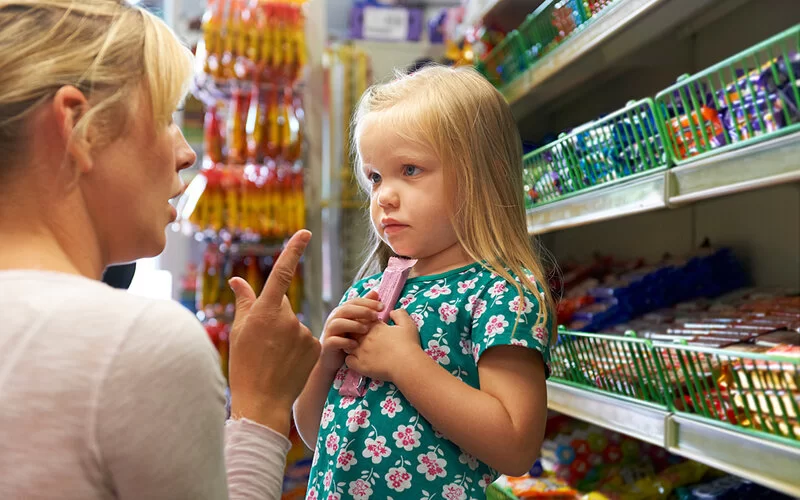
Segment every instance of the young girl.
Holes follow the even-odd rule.
[[[473,70],[430,67],[387,84],[375,86],[364,94],[355,118],[355,142],[358,153],[357,174],[368,193],[376,244],[360,275],[364,278],[352,287],[327,322],[322,341],[322,355],[294,409],[297,426],[305,442],[316,449],[307,499],[485,499],[485,489],[501,473],[520,475],[528,471],[538,455],[546,421],[546,374],[553,323],[547,287],[527,234],[523,204],[521,145],[514,118],[500,93]],[[397,304],[378,304],[375,288],[391,255],[418,259]],[[343,397],[338,393],[349,367],[372,379],[364,398]],[[382,307],[392,308],[392,326],[375,321]]]

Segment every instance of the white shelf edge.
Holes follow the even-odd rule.
[[[666,448],[671,452],[747,479],[792,496],[800,497],[800,447],[792,447],[768,440],[714,426],[686,417],[672,414],[668,419]]]
[[[727,152],[694,162],[674,167],[670,171],[668,203],[673,207],[693,202],[786,183],[800,181],[800,132],[795,132],[736,150]]]
[[[557,230],[580,226],[624,216],[665,208],[666,204],[665,198],[666,178],[664,171],[658,171],[634,180],[621,182],[610,186],[601,186],[594,190],[527,210],[527,219],[529,234],[540,234]]]
[[[673,453],[755,482],[789,495],[800,497],[800,446],[794,447],[770,440],[716,426],[641,403],[629,402],[612,396],[584,390],[551,380],[547,382],[548,396],[548,408],[559,413],[660,446]]]
[[[623,400],[586,391],[552,381],[548,381],[548,408],[563,414],[606,428],[610,429],[653,444],[663,447],[665,441],[667,411],[627,402]]]

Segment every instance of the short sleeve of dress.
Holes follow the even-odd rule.
[[[541,295],[535,295],[525,288],[523,297],[519,296],[518,290],[502,277],[494,277],[479,295],[471,299],[470,307],[473,319],[471,336],[474,358],[476,363],[487,349],[501,345],[515,345],[537,350],[542,354],[545,365],[549,365],[550,346],[549,341],[553,315],[543,308]]]

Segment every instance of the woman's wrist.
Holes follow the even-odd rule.
[[[291,404],[286,404],[274,401],[270,404],[265,402],[257,402],[247,401],[247,397],[240,401],[234,394],[231,401],[231,419],[237,420],[242,419],[247,419],[270,428],[274,431],[288,437],[290,433],[292,413]]]

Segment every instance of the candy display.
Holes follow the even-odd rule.
[[[206,184],[205,190],[190,218],[190,222],[200,231],[214,235],[222,232],[249,240],[255,239],[280,240],[305,227],[305,210],[303,176],[301,168],[271,164],[265,165],[229,166],[217,164],[201,172]]]
[[[501,87],[511,82],[542,57],[555,48],[601,13],[615,0],[547,0],[526,18],[518,28],[506,34],[503,43],[485,43],[489,40],[498,40],[502,38],[495,33],[482,27],[475,27],[484,34],[468,41],[469,47],[480,47],[480,50],[469,50],[467,62],[475,64],[477,70],[483,74],[497,87]],[[474,39],[481,40],[476,44]],[[451,56],[452,60],[459,60]]]
[[[518,29],[521,34],[526,46],[526,52],[531,61],[534,61],[554,48],[589,19],[585,12],[584,2],[580,0],[550,0],[543,3],[537,10],[530,14]]]
[[[787,497],[746,480],[719,472],[705,465],[673,455],[662,448],[641,442],[618,433],[560,415],[549,417],[541,459],[530,473],[522,477],[501,476],[486,492],[489,500],[512,499],[600,500],[654,500],[683,499],[690,500],[728,498],[771,498],[782,500]]]
[[[740,145],[753,139],[793,129],[800,123],[800,46],[796,45],[800,28],[795,27],[708,69],[696,75],[680,77],[677,84],[658,94],[656,99],[666,127],[674,161],[679,163],[693,157],[708,153],[715,149]]]
[[[182,210],[197,238],[207,243],[194,294],[198,313],[221,354],[223,365],[227,364],[227,338],[233,313],[234,297],[227,282],[233,275],[245,278],[257,293],[263,286],[284,239],[305,226],[305,204],[302,166],[304,113],[300,86],[306,59],[303,2],[284,0],[209,0],[202,24],[203,40],[198,47],[194,94],[206,105],[204,124],[204,149],[202,171],[191,181]],[[302,274],[298,273],[288,293],[294,310],[299,313],[302,308]]]
[[[524,173],[527,207],[531,208],[535,205],[556,200],[573,193],[595,186],[607,183],[659,168],[668,166],[668,158],[662,133],[656,119],[652,101],[647,99],[642,101],[629,103],[625,108],[593,122],[581,126],[556,140],[524,156]]]
[[[573,265],[564,282],[564,298],[559,305],[559,321],[572,331],[624,333],[625,329],[634,329],[641,324],[628,325],[628,322],[647,313],[700,297],[716,297],[745,285],[746,278],[740,265],[730,249],[703,248],[683,258],[667,258],[653,265],[647,265],[640,259],[618,263],[609,257],[599,259],[590,265],[578,266]],[[577,281],[576,276],[584,278]]]
[[[304,1],[284,0],[208,0],[207,9],[202,22],[203,48],[197,50],[203,65],[203,72],[216,79],[225,80],[231,79],[279,82],[283,84],[290,84],[298,79],[306,63],[304,17],[301,8]]]
[[[561,284],[565,292],[558,309],[559,320],[571,330],[597,332],[601,335],[564,333],[553,353],[552,376],[568,382],[694,414],[719,422],[794,440],[800,440],[800,298],[794,290],[741,288],[746,282],[741,267],[728,249],[714,249],[707,246],[683,259],[666,258],[656,265],[646,265],[642,259],[618,261],[610,257],[599,257],[589,264],[568,265]]]
[[[235,303],[235,297],[227,282],[233,277],[242,277],[258,295],[265,284],[273,264],[280,253],[280,248],[271,247],[258,244],[248,244],[212,243],[207,246],[198,278],[198,288],[196,308],[212,341],[218,348],[223,366],[223,373],[227,373],[227,342],[232,322]],[[296,275],[288,290],[287,295],[294,311],[302,317],[303,289],[302,269]]]

